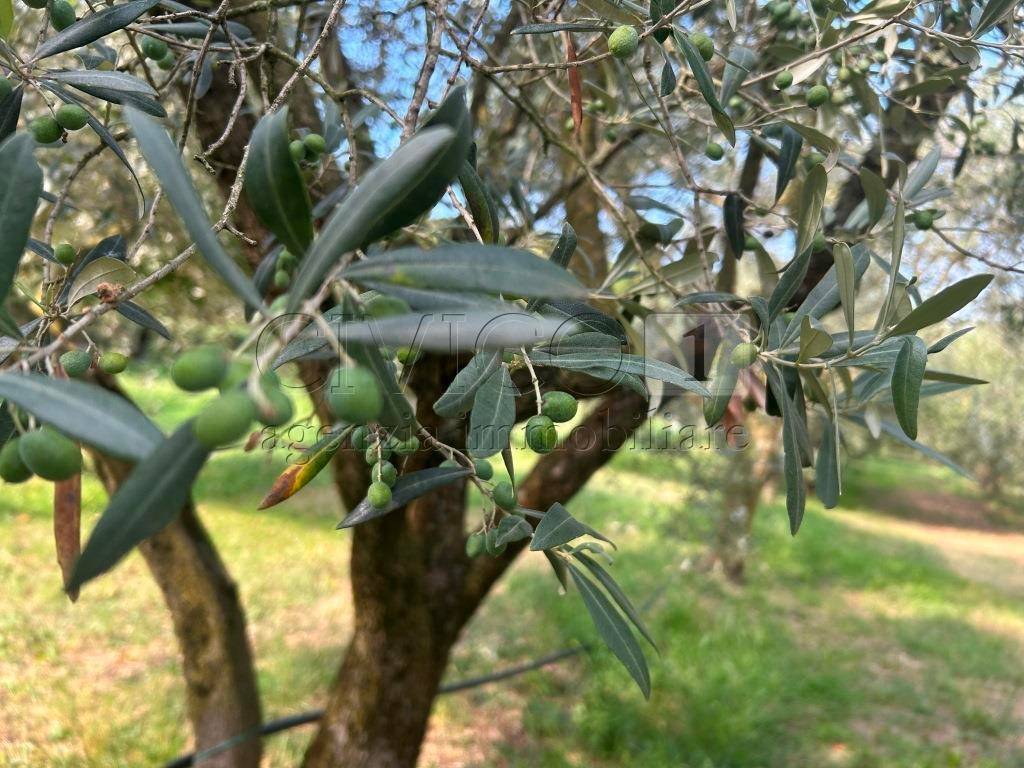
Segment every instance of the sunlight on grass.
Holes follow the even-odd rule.
[[[708,538],[714,511],[699,499],[677,454],[630,450],[597,477],[571,505],[574,514],[617,540],[615,575],[648,617],[662,654],[650,653],[655,694],[647,704],[607,652],[597,651],[516,680],[439,700],[422,762],[424,766],[721,766],[780,765],[1002,766],[1024,758],[1014,736],[1024,677],[1018,661],[1024,637],[1024,612],[1017,593],[975,578],[950,559],[946,538],[925,538],[920,525],[851,508],[848,498],[861,498],[853,485],[842,512],[831,514],[812,506],[798,538],[789,537],[781,503],[766,504],[757,521],[748,586],[739,589],[694,568]],[[0,498],[0,574],[12,599],[0,606],[0,756],[6,766],[154,765],[188,748],[176,646],[160,596],[137,553],[86,589],[75,606],[62,597],[53,557],[49,518],[50,486],[35,480]],[[284,462],[283,452],[218,453],[199,479],[200,512],[240,588],[251,629],[268,718],[321,705],[353,620],[347,578],[350,534],[333,530],[342,511],[325,477],[282,506],[258,513],[255,506]],[[562,596],[543,556],[527,553],[497,590],[455,651],[449,678],[474,676],[595,637],[576,594]],[[140,395],[154,398],[164,428],[187,416],[196,403],[138,382]],[[308,727],[268,741],[268,765],[295,764],[308,738]],[[84,488],[87,531],[106,502],[98,482],[89,476]],[[534,457],[516,450],[517,472],[524,473]]]

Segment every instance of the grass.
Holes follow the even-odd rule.
[[[943,529],[906,517],[914,510],[875,503],[891,491],[918,487],[945,493],[951,506],[973,501],[970,489],[944,472],[891,458],[869,458],[851,472],[843,509],[829,513],[812,506],[796,540],[787,534],[784,507],[775,500],[757,518],[748,585],[740,589],[694,567],[708,537],[714,506],[688,479],[688,461],[677,453],[633,451],[620,456],[570,505],[573,513],[615,538],[620,548],[613,572],[639,605],[643,602],[662,654],[650,654],[655,694],[646,703],[608,653],[598,652],[505,683],[439,699],[421,764],[426,766],[709,768],[799,766],[1024,766],[1024,670],[1019,663],[1024,634],[1024,536],[1013,532]],[[0,604],[0,765],[113,767],[157,764],[188,748],[176,647],[160,597],[137,554],[85,590],[76,606],[62,598],[52,552],[48,485],[35,481],[0,496],[0,576],[8,598]],[[333,530],[341,511],[324,478],[281,507],[257,513],[254,506],[285,461],[284,450],[219,454],[203,472],[197,491],[204,519],[241,589],[257,654],[265,711],[272,717],[319,705],[341,654],[352,616],[346,580],[349,535]],[[455,653],[449,677],[456,680],[520,662],[595,636],[577,595],[560,596],[543,557],[525,556],[474,621]],[[200,403],[145,378],[132,387],[164,427],[178,421]],[[267,741],[267,765],[295,765],[310,732],[306,727]],[[87,476],[83,493],[88,527],[104,505],[97,480]]]

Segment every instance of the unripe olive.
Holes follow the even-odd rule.
[[[371,472],[371,476],[374,481],[382,482],[390,487],[393,486],[397,479],[397,468],[389,461],[383,461],[375,464]]]
[[[476,558],[485,552],[486,544],[485,545],[486,535],[481,532],[476,532],[467,537],[465,547],[466,555],[471,558]]]
[[[814,237],[812,243],[812,251],[817,252],[826,249],[827,245],[827,240],[825,236],[822,232],[817,232]]]
[[[477,477],[483,480],[489,480],[493,477],[494,471],[492,465],[486,459],[478,459],[473,461],[474,471]]]
[[[367,300],[363,307],[365,316],[381,319],[379,318],[383,318],[405,314],[411,311],[409,304],[401,298],[390,296],[383,294],[378,294]]]
[[[373,482],[369,487],[367,493],[367,499],[374,508],[379,509],[387,507],[392,502],[392,492],[390,487],[386,484],[382,482]]]
[[[542,397],[542,414],[550,418],[553,422],[560,423],[569,421],[576,416],[578,408],[578,401],[571,394],[561,391],[548,391]]]
[[[392,454],[392,449],[384,443],[379,445],[371,445],[365,450],[364,457],[367,464],[372,466],[381,461],[388,460]]]
[[[770,9],[772,19],[777,22],[781,22],[788,17],[792,10],[791,4],[784,0],[782,0],[773,4]]]
[[[934,221],[934,216],[932,212],[927,210],[920,210],[914,212],[912,221],[918,230],[924,231],[932,229]]]
[[[746,234],[744,241],[744,251],[753,251],[758,249],[759,243],[756,237],[752,236],[754,235]]]
[[[42,9],[46,8],[47,4],[47,0],[24,0],[26,6],[35,9]]]
[[[507,481],[501,481],[495,485],[492,493],[495,504],[499,507],[508,511],[513,510],[517,505],[516,493],[511,483]]]
[[[28,469],[41,478],[52,481],[61,481],[66,480],[81,472],[82,461],[79,446],[63,434],[44,425],[41,429],[24,434],[18,441],[19,455]]]
[[[328,403],[336,416],[340,419],[350,423],[363,424],[378,419],[383,407],[383,399],[380,387],[374,374],[366,368],[358,367],[347,367],[338,369],[332,380],[331,389],[327,395]]]
[[[414,435],[401,441],[396,445],[395,450],[396,454],[400,456],[407,456],[417,452],[420,448],[420,440]]]
[[[721,144],[711,141],[706,144],[705,154],[708,158],[716,162],[721,160],[724,156],[725,151]]]
[[[813,109],[817,109],[829,100],[830,92],[826,86],[819,84],[813,86],[807,90],[805,97],[807,105]]]
[[[558,436],[554,423],[550,417],[540,414],[530,418],[525,426],[526,440],[529,447],[537,453],[544,454],[551,452],[557,443]]]
[[[87,125],[89,116],[87,111],[79,105],[75,104],[64,104],[56,111],[56,120],[60,127],[68,131],[75,131],[80,129]]]
[[[778,90],[783,91],[787,89],[792,85],[794,77],[791,71],[787,70],[783,70],[777,74],[774,80],[774,85]]]
[[[70,350],[60,355],[60,364],[69,378],[80,378],[86,375],[92,364],[93,359],[91,353],[85,350],[78,349],[74,350]]]
[[[172,52],[168,51],[167,55],[158,60],[157,63],[158,68],[165,71],[169,71],[175,66],[176,58]]]
[[[222,394],[205,406],[196,417],[193,423],[193,431],[200,443],[210,450],[235,442],[247,434],[255,415],[254,405],[247,394],[240,390],[233,390]]]
[[[54,258],[60,263],[65,266],[69,266],[75,262],[77,255],[75,248],[70,243],[60,243],[54,249]]]
[[[280,269],[275,271],[273,280],[275,288],[279,290],[284,290],[288,288],[291,282],[291,276],[287,271]]]
[[[289,150],[292,157],[296,162],[302,162],[305,158],[306,149],[302,140],[298,139],[289,142]]]
[[[13,438],[4,444],[0,451],[0,478],[8,483],[15,484],[23,482],[32,477],[33,473],[25,463],[20,454],[19,447],[20,438]]]
[[[322,155],[326,150],[326,141],[322,135],[315,133],[308,133],[302,140],[305,149],[316,156]]]
[[[731,109],[738,110],[744,106],[744,102],[741,96],[737,95],[733,95],[729,100],[728,105]]]
[[[420,357],[420,350],[407,346],[403,346],[398,348],[395,352],[396,359],[403,365],[409,365],[415,362]]]
[[[195,392],[218,386],[225,378],[228,372],[228,360],[224,349],[214,345],[204,345],[185,352],[177,358],[171,369],[171,380],[180,388],[186,391]]]
[[[74,10],[70,3],[65,0],[54,0],[51,9],[51,25],[58,31],[62,31],[76,22],[76,18]]]
[[[55,142],[62,136],[62,129],[55,119],[49,116],[41,116],[32,120],[28,127],[36,141],[41,144],[50,144]]]
[[[442,468],[462,468],[462,465],[454,459],[445,459],[439,466]]]
[[[289,422],[293,416],[294,408],[290,398],[276,386],[269,384],[261,384],[262,390],[266,398],[269,409],[265,411],[259,407],[255,408],[256,419],[266,426],[280,426]]]
[[[115,375],[119,374],[125,370],[128,364],[128,357],[122,353],[116,352],[106,352],[101,355],[98,361],[98,366],[101,371],[110,375]]]
[[[733,366],[740,367],[747,367],[757,360],[758,356],[758,347],[754,344],[749,342],[745,342],[737,345],[732,351],[730,357],[730,361]]]
[[[837,73],[837,80],[841,83],[846,83],[850,81],[853,77],[853,73],[848,67],[844,66],[840,67]]]
[[[610,35],[608,39],[608,43],[609,49],[613,56],[620,59],[626,59],[632,56],[636,51],[639,45],[639,34],[635,27],[628,25],[623,25],[616,28]]]
[[[294,270],[298,263],[298,258],[287,249],[282,249],[279,253],[276,259],[276,266],[278,270],[283,270],[289,273]]]
[[[364,450],[369,447],[370,443],[369,436],[369,430],[366,426],[360,425],[353,430],[350,437],[351,446],[355,449],[360,450]]]
[[[817,151],[810,151],[805,158],[805,164],[807,168],[813,167],[815,165],[819,165],[825,162],[825,156]]]
[[[705,62],[710,61],[714,55],[715,49],[713,40],[706,34],[702,32],[694,32],[689,35],[689,40],[698,51]]]
[[[164,58],[169,52],[166,42],[152,37],[144,37],[141,44],[141,49],[144,56],[149,59],[157,62]]]

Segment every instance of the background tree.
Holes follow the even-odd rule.
[[[970,303],[992,279],[969,263],[1011,267],[969,236],[993,217],[977,198],[956,196],[966,230],[944,228],[944,185],[980,154],[1009,151],[987,136],[978,112],[1009,113],[1020,30],[1011,3],[710,3],[474,4],[221,3],[216,8],[146,0],[76,11],[58,0],[41,11],[19,9],[4,31],[0,158],[5,355],[4,478],[12,482],[34,473],[56,481],[58,545],[70,595],[139,544],[164,594],[180,641],[197,748],[256,730],[261,715],[242,606],[188,495],[210,450],[243,442],[255,420],[280,431],[294,416],[272,367],[295,368],[322,425],[306,454],[270,490],[264,506],[285,500],[329,464],[351,529],[355,629],[305,765],[413,766],[452,646],[495,582],[526,549],[543,551],[563,584],[574,583],[600,634],[646,694],[650,685],[640,616],[601,563],[604,539],[564,507],[647,419],[699,408],[708,427],[757,421],[742,484],[726,489],[720,551],[744,537],[780,447],[790,529],[801,526],[809,466],[826,507],[839,496],[843,434],[865,425],[916,445],[919,397],[976,383],[930,365],[953,339],[930,345],[917,335]],[[161,336],[174,324],[182,349],[172,375],[186,391],[220,386],[220,399],[168,437],[115,393],[124,321]],[[79,557],[76,440],[87,446],[112,495],[110,504]],[[945,274],[911,274],[902,256],[917,237],[939,237],[953,248]],[[506,446],[525,421],[527,443],[541,455],[528,473],[516,472]],[[210,764],[254,765],[259,741],[245,737],[213,756]],[[111,235],[87,249],[71,234],[85,227]],[[484,510],[465,507],[469,482],[483,493]],[[552,452],[553,417],[569,423]],[[483,460],[502,454],[509,481]],[[444,314],[461,317],[456,346]],[[741,575],[743,557],[730,554],[727,572]],[[213,274],[236,296],[228,310]]]

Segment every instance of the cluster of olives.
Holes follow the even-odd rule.
[[[498,526],[491,525],[485,530],[475,532],[467,538],[465,546],[466,554],[473,559],[485,553],[493,557],[501,555],[507,548],[507,543],[498,544]],[[512,484],[504,480],[494,485],[492,492],[492,498],[496,507],[509,514],[519,514],[516,492]],[[485,464],[493,472],[489,464]]]
[[[562,391],[548,391],[542,397],[541,412],[528,420],[525,426],[525,437],[527,446],[537,453],[544,454],[550,453],[555,447],[558,439],[555,423],[560,423],[568,421],[575,417],[578,409],[578,401],[571,395]]]
[[[392,488],[397,480],[398,470],[390,460],[394,454],[403,458],[420,450],[420,441],[415,435],[401,439],[365,425],[358,425],[353,431],[350,439],[352,447],[363,452],[366,463],[371,467],[371,482],[367,492],[367,498],[372,506],[379,509],[387,506],[392,500]]]
[[[326,142],[323,136],[317,133],[308,133],[301,137],[292,140],[289,145],[290,152],[294,160],[301,165],[311,165],[317,163],[326,150]]]
[[[277,289],[283,291],[287,289],[291,283],[292,276],[298,264],[298,258],[287,249],[282,249],[278,254],[275,263],[275,270],[273,279],[274,285]]]
[[[50,21],[55,30],[62,31],[76,22],[76,16],[71,3],[66,0],[53,0],[50,13]],[[41,10],[47,8],[47,0],[24,0],[26,6],[35,9]]]
[[[176,62],[176,58],[169,48],[166,42],[162,40],[147,36],[142,39],[140,47],[144,57],[154,62],[162,70],[169,70],[173,68]]]
[[[233,443],[247,434],[254,420],[268,426],[279,426],[291,420],[293,413],[292,402],[280,388],[280,381],[273,371],[262,375],[260,379],[260,403],[253,399],[244,386],[249,374],[249,366],[241,361],[230,362],[226,351],[217,345],[205,345],[185,352],[176,359],[171,368],[171,380],[181,389],[188,392],[198,392],[217,387],[221,394],[202,409],[196,417],[192,427],[196,437],[203,446],[211,450]]]
[[[63,104],[51,115],[38,116],[30,122],[28,128],[37,142],[41,144],[51,144],[61,139],[65,132],[77,131],[87,125],[89,117],[88,112],[78,104]]]
[[[63,353],[59,359],[61,366],[69,378],[78,379],[84,377],[93,366],[94,358],[91,350],[75,349]],[[128,366],[128,357],[118,352],[103,352],[95,362],[97,368],[105,374],[114,375],[121,374]]]
[[[80,473],[82,468],[81,452],[79,446],[65,435],[46,425],[40,428],[23,434],[8,441],[0,451],[0,478],[11,484],[25,482],[34,475],[46,480],[57,482],[66,480]]]

